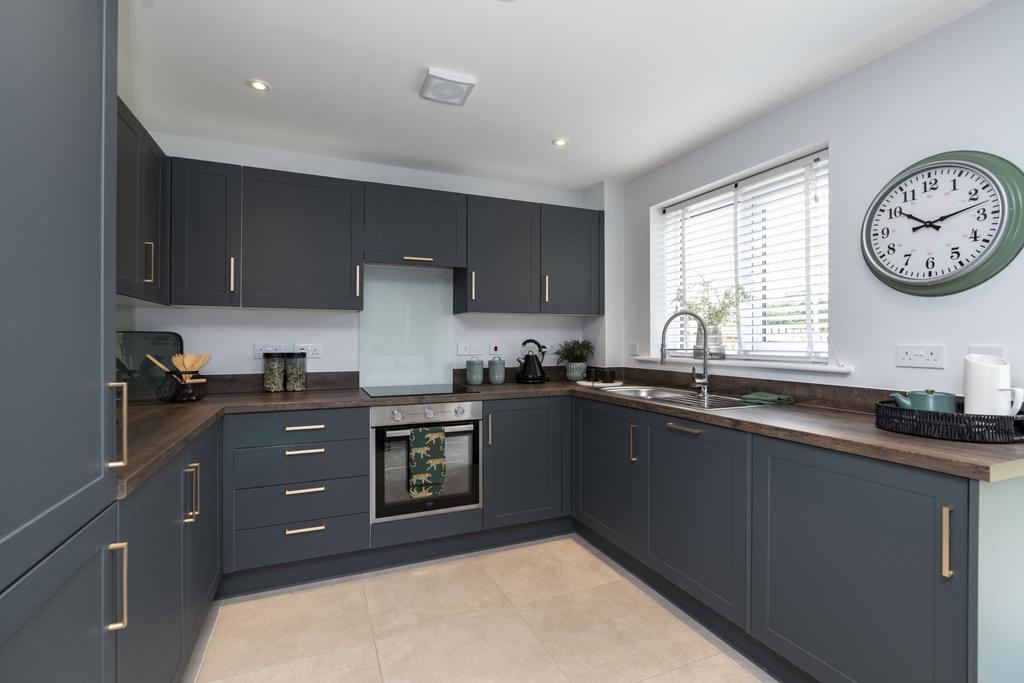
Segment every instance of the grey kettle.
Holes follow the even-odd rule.
[[[525,339],[522,344],[522,356],[518,358],[518,368],[516,376],[517,382],[524,383],[540,383],[548,381],[542,365],[546,350],[546,347],[542,345],[537,341],[533,339]],[[527,348],[530,344],[534,345],[538,351]],[[538,358],[537,353],[541,356]]]

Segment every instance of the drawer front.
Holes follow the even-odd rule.
[[[331,441],[369,437],[369,409],[365,408],[342,409],[286,411],[235,415],[235,444],[236,448]]]
[[[235,532],[235,569],[240,570],[291,562],[361,550],[369,547],[369,514],[363,513],[246,530]]]
[[[369,476],[341,479],[308,481],[287,485],[245,489],[235,492],[235,529],[243,529],[284,524],[305,520],[369,512],[370,487]]]
[[[370,458],[368,439],[356,439],[346,441],[311,443],[239,449],[234,450],[234,489],[297,483],[317,480],[364,476],[369,476]]]

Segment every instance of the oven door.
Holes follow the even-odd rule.
[[[481,465],[480,421],[472,422],[417,425],[415,427],[442,427],[445,432],[446,475],[441,493],[427,498],[415,498],[410,495],[408,466],[410,429],[389,429],[381,427],[374,429],[373,496],[373,522],[386,521],[402,517],[418,516],[481,507]]]

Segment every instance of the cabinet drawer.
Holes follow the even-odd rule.
[[[239,449],[234,450],[234,488],[238,489],[285,484],[317,480],[362,476],[369,476],[369,439],[355,439],[344,441],[309,443]]]
[[[235,416],[235,446],[239,448],[263,446],[332,441],[346,439],[369,438],[369,419],[368,408],[351,409],[307,410],[245,414]]]
[[[235,535],[236,570],[241,570],[270,565],[280,564],[369,548],[369,513],[363,513],[238,531]]]
[[[369,476],[341,479],[307,481],[294,484],[247,489],[235,492],[235,529],[243,529],[282,524],[304,520],[369,512]]]

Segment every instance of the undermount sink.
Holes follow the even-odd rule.
[[[689,390],[634,386],[618,386],[601,389],[615,395],[669,405],[694,409],[703,409],[702,401],[700,392]],[[717,410],[740,407],[749,407],[753,404],[746,404],[736,397],[710,394],[708,410]]]

